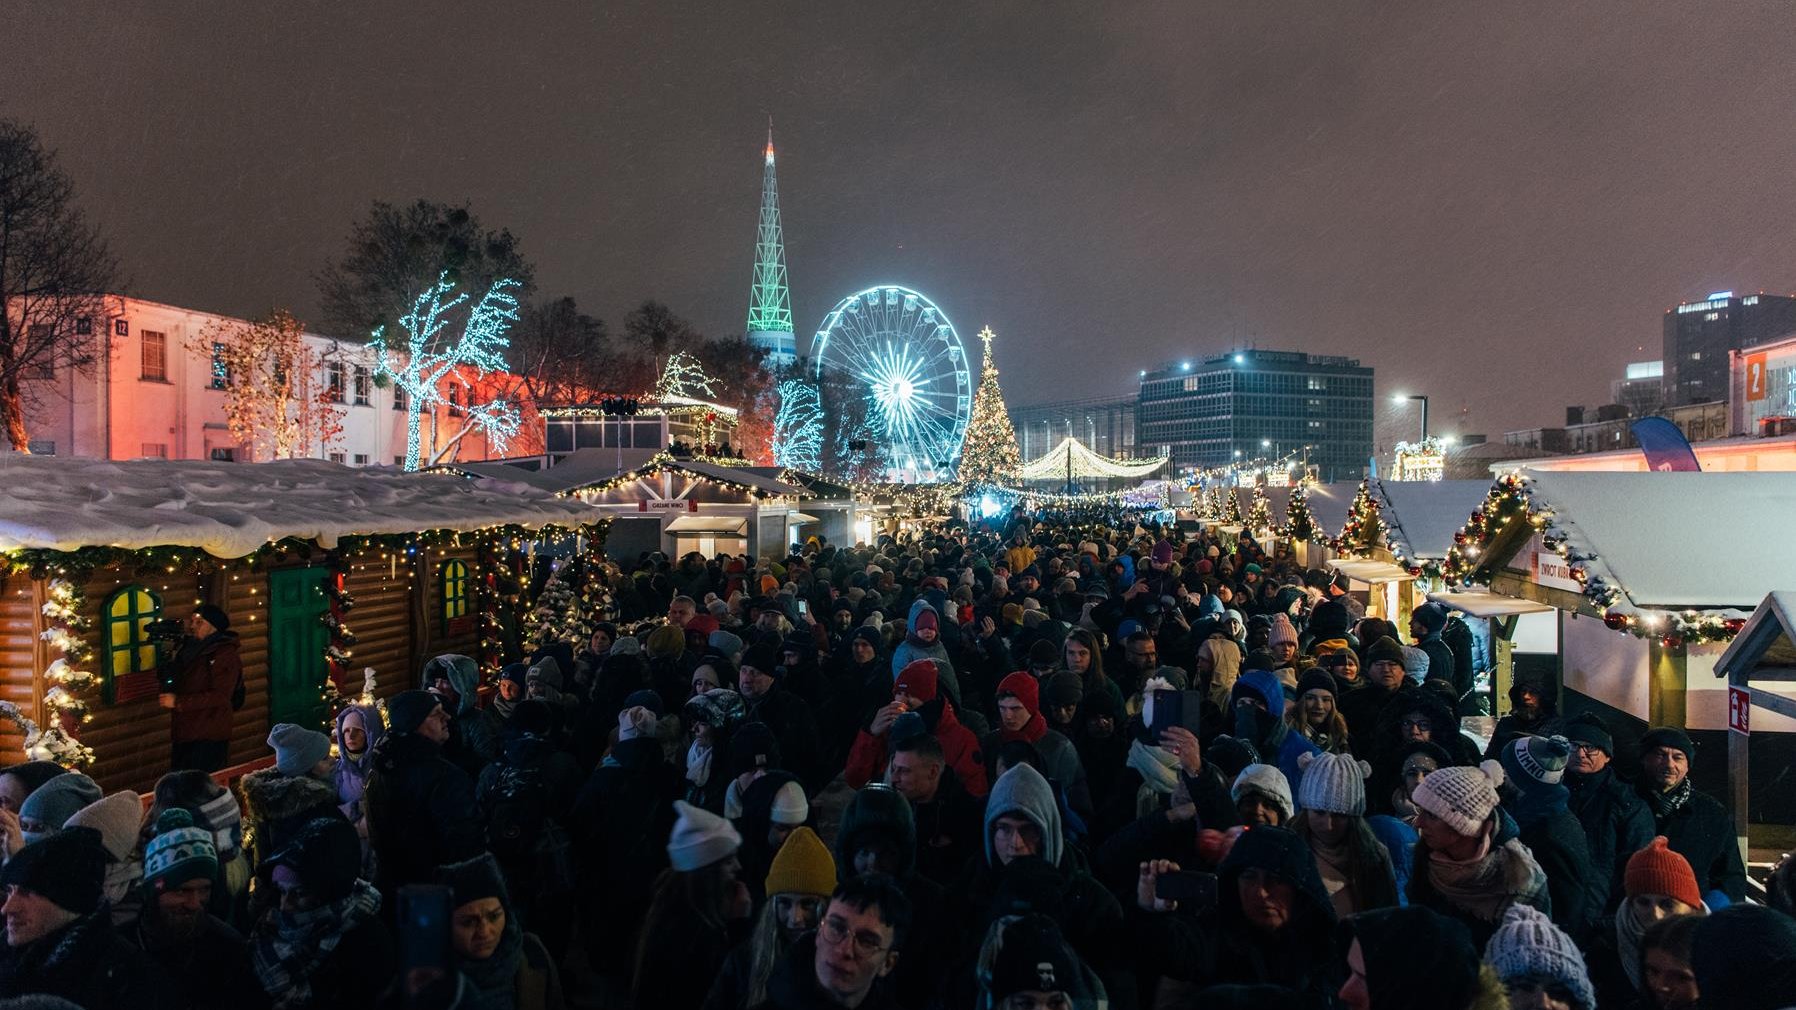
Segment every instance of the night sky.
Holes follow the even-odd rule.
[[[1562,422],[1565,403],[1602,403],[1625,361],[1658,358],[1663,309],[1714,290],[1796,290],[1796,75],[1789,55],[1796,5],[1766,2],[1279,2],[731,2],[354,4],[8,3],[0,114],[34,123],[74,177],[82,204],[109,232],[137,296],[240,315],[288,304],[304,317],[318,305],[312,277],[372,199],[472,199],[476,214],[519,235],[545,295],[570,294],[613,324],[642,298],[660,298],[712,335],[740,332],[746,314],[766,115],[773,114],[799,346],[838,298],[875,282],[907,283],[936,299],[966,338],[990,323],[1011,404],[1132,391],[1137,369],[1244,344],[1355,356],[1377,368],[1379,391],[1429,393],[1437,430],[1490,431]],[[1413,431],[1414,412],[1379,404],[1381,441]]]

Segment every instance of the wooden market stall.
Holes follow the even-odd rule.
[[[533,537],[572,533],[603,543],[586,506],[522,487],[303,459],[254,464],[149,460],[117,462],[7,454],[0,457],[0,478],[10,490],[0,512],[0,553],[5,563],[0,595],[0,699],[14,706],[0,726],[0,761],[17,761],[25,752],[80,764],[106,788],[148,790],[169,767],[169,714],[157,702],[171,642],[165,621],[182,621],[203,602],[222,607],[239,639],[247,700],[234,716],[229,761],[236,764],[265,756],[267,729],[276,722],[322,725],[336,694],[361,695],[365,670],[372,670],[377,698],[414,686],[424,659],[445,652],[462,652],[496,666],[493,599],[529,555]]]
[[[1729,803],[1734,812],[1736,835],[1743,844],[1747,839],[1749,823],[1796,826],[1796,792],[1780,781],[1771,788],[1754,789],[1752,783],[1767,779],[1762,769],[1756,776],[1753,769],[1783,759],[1772,771],[1780,776],[1788,770],[1788,756],[1766,743],[1796,732],[1796,591],[1776,591],[1766,596],[1715,664],[1715,675],[1726,680],[1728,692],[1728,725]],[[1759,847],[1787,851],[1792,843],[1792,831],[1761,839]]]
[[[1482,584],[1496,594],[1541,603],[1555,610],[1562,712],[1595,711],[1609,723],[1621,755],[1631,755],[1639,735],[1652,724],[1684,727],[1699,748],[1692,773],[1700,789],[1728,796],[1726,746],[1729,690],[1714,674],[1724,650],[1765,596],[1787,584],[1796,564],[1796,538],[1787,530],[1787,516],[1796,515],[1796,473],[1553,472],[1523,469],[1499,478],[1485,502],[1460,532],[1442,570],[1447,583],[1463,587]],[[1752,742],[1755,752],[1753,791],[1790,796],[1774,779],[1796,759],[1796,733],[1770,732]],[[1796,801],[1775,818],[1796,820]]]

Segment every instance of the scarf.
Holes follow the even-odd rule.
[[[1014,733],[1000,726],[1000,737],[1005,742],[1021,740],[1031,743],[1039,741],[1049,729],[1046,722],[1040,714],[1032,713],[1030,719],[1021,730]]]
[[[1637,992],[1644,991],[1642,973],[1640,945],[1647,923],[1642,922],[1634,912],[1631,899],[1624,897],[1615,913],[1617,954],[1631,986]]]
[[[467,982],[466,998],[454,1004],[466,1010],[517,1010],[516,979],[523,956],[523,934],[516,917],[508,910],[500,941],[493,954],[484,960],[458,959],[459,970]]]
[[[274,1010],[304,1007],[312,1001],[311,977],[352,929],[378,912],[382,901],[379,894],[367,881],[358,879],[349,894],[334,902],[289,915],[283,911],[275,911],[271,929],[260,929],[253,941],[252,965],[263,988],[272,998]]]
[[[1430,852],[1427,871],[1430,884],[1457,909],[1484,922],[1498,922],[1509,905],[1520,903],[1538,907],[1541,896],[1546,893],[1546,876],[1525,847],[1515,838],[1493,848],[1488,832],[1477,856],[1465,861],[1453,861],[1440,852]]]
[[[1668,792],[1662,792],[1655,790],[1643,792],[1643,798],[1654,816],[1656,823],[1662,825],[1665,820],[1686,805],[1690,799],[1693,791],[1692,782],[1686,777],[1679,785]]]
[[[1406,795],[1402,786],[1393,791],[1392,800],[1393,816],[1413,827],[1419,810]]]
[[[696,738],[687,749],[685,779],[697,787],[703,788],[710,778],[714,747],[701,747]]]
[[[1180,779],[1178,758],[1162,747],[1147,745],[1138,740],[1133,740],[1126,761],[1127,766],[1140,774],[1146,787],[1159,795],[1170,796],[1177,787]]]

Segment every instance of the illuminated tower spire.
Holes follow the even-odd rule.
[[[768,364],[788,364],[796,359],[796,349],[775,171],[775,154],[770,116],[769,122],[754,274],[746,329],[748,342],[768,350]]]

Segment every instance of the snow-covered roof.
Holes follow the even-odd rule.
[[[1788,530],[1789,517],[1796,516],[1796,472],[1565,472],[1524,469],[1535,509],[1551,509],[1554,528],[1565,535],[1570,549],[1597,556],[1589,563],[1591,572],[1621,589],[1633,606],[1668,609],[1736,609],[1748,612],[1771,592],[1787,587],[1796,568],[1796,538]]]
[[[1359,487],[1358,481],[1315,485],[1308,488],[1307,503],[1317,526],[1328,536],[1338,535],[1344,526]]]
[[[43,549],[70,551],[91,545],[135,549],[160,546],[197,547],[223,559],[247,556],[270,540],[291,537],[331,546],[346,536],[407,533],[435,529],[469,531],[500,524],[570,526],[594,520],[594,512],[585,504],[555,497],[522,481],[472,481],[444,474],[419,474],[386,467],[356,468],[319,460],[289,460],[260,463],[149,460],[115,461],[0,453],[0,485],[8,488],[0,505],[0,551]]]
[[[624,472],[639,477],[646,477],[666,470],[681,471],[706,479],[745,486],[766,494],[790,497],[806,497],[806,489],[764,474],[755,468],[727,465],[699,459],[658,456]],[[613,482],[621,475],[611,466],[605,472],[577,482],[560,481],[561,493],[570,494]],[[564,463],[547,471],[550,475],[568,464]]]
[[[1444,559],[1454,544],[1453,536],[1467,523],[1470,514],[1484,502],[1492,484],[1485,480],[1400,481],[1381,479],[1372,483],[1372,494],[1379,507],[1393,554],[1416,561]]]
[[[1749,672],[1760,663],[1768,663],[1788,667],[1796,664],[1791,646],[1796,640],[1796,590],[1770,592],[1716,662],[1714,672],[1717,677],[1729,677],[1738,666]]]
[[[444,464],[431,469],[482,478],[525,483],[540,490],[559,493],[574,488],[612,480],[621,474],[641,467],[661,451],[654,449],[583,448],[561,457],[554,465],[529,471],[509,461],[497,461]],[[542,457],[526,457],[531,461]]]

